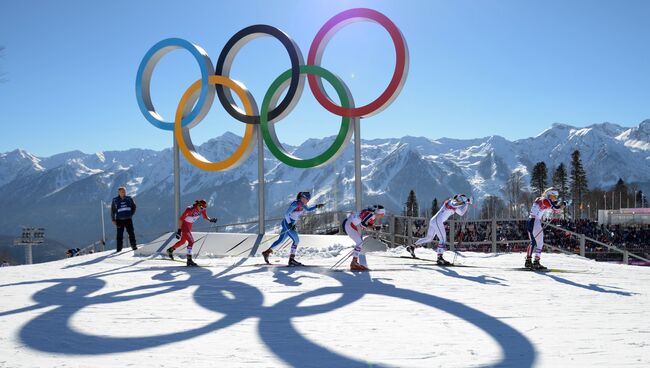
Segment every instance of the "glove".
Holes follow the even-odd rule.
[[[297,223],[293,222],[289,224],[289,230],[295,230],[296,228],[296,224]]]
[[[323,208],[325,205],[321,203],[320,203],[318,205],[317,203],[315,207],[318,208],[316,209]]]
[[[180,239],[181,237],[181,229],[179,229],[181,228],[177,229],[177,231],[175,235],[176,239]]]
[[[212,223],[215,223],[219,220],[215,217],[211,217],[213,218],[209,218],[208,221]]]
[[[566,201],[562,201],[561,204],[562,207],[564,207],[568,206],[568,202]]]
[[[472,196],[471,198],[470,196],[467,200],[467,204],[472,204],[473,200]]]

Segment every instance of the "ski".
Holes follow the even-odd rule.
[[[373,268],[366,270],[351,270],[348,268],[342,268],[340,269],[328,269],[328,271],[333,272],[350,272],[354,273],[375,272],[384,272],[405,271],[413,271],[413,269],[407,268],[393,268],[389,269],[379,268]]]
[[[380,257],[405,259],[414,260],[432,263],[440,267],[455,267],[476,268],[484,268],[486,267],[468,265],[460,264],[438,265],[436,260],[424,258],[417,257],[415,258],[408,256],[382,256]]]
[[[305,268],[328,272],[350,272],[354,273],[373,272],[411,271],[413,271],[412,269],[404,268],[378,269],[373,268],[371,269],[360,271],[362,270],[351,270],[348,268],[342,268],[332,269],[328,266],[312,265],[295,266],[291,266],[284,264],[275,263],[271,264],[262,263],[258,264],[243,266],[241,267],[256,267],[279,268],[285,268],[298,269]]]
[[[587,271],[579,270],[554,269],[554,268],[539,269],[535,269],[523,267],[518,267],[520,268],[512,268],[508,270],[520,271],[524,271],[540,273],[587,273]]]
[[[186,264],[186,261],[181,259],[169,259],[168,257],[166,258],[154,258],[150,260],[168,261]],[[187,268],[196,267],[200,267],[202,268],[207,267],[211,267],[207,265],[203,265],[197,264],[199,265],[189,267]]]
[[[270,267],[287,268],[323,268],[326,266],[310,265],[304,265],[306,264],[298,265],[290,265],[283,263],[262,263],[258,264],[250,265],[250,267],[267,267],[272,268]]]

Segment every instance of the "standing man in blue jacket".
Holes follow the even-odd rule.
[[[132,217],[136,211],[136,205],[132,197],[126,195],[126,187],[118,187],[118,196],[112,199],[111,212],[112,223],[115,224],[117,229],[116,240],[117,245],[116,252],[120,252],[123,247],[123,237],[124,229],[126,228],[129,238],[130,245],[133,250],[137,249]]]

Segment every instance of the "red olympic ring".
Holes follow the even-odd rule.
[[[371,116],[383,110],[394,100],[399,93],[406,79],[408,72],[408,49],[404,38],[401,32],[393,22],[383,14],[371,9],[363,8],[356,8],[339,13],[326,22],[316,35],[311,45],[308,56],[307,64],[320,66],[323,53],[330,39],[344,26],[359,21],[374,21],[386,29],[393,41],[396,53],[396,63],[392,78],[388,86],[378,98],[366,105],[354,108],[345,108],[335,104],[327,95],[321,83],[321,79],[314,75],[308,75],[308,80],[312,93],[320,104],[330,112],[339,116],[350,117],[366,117]]]

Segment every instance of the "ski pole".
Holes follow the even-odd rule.
[[[187,242],[183,244],[183,245],[173,251],[179,251],[185,249],[187,246]],[[203,239],[208,236],[206,235],[205,235],[201,237],[197,239],[196,238],[196,243],[197,242],[202,239]]]
[[[276,251],[277,252],[279,252],[283,250],[283,249],[290,243],[285,240],[281,245]]]
[[[201,244],[198,249],[196,255],[196,257],[197,259],[199,255],[203,245],[204,245],[205,241],[208,237],[208,234],[206,234]],[[208,233],[212,231],[209,230],[215,229],[216,231],[216,222],[210,226],[208,230]]]
[[[336,262],[333,266],[330,267],[330,270],[332,270],[336,268],[345,262],[352,254],[354,250],[355,249],[352,249],[342,258]]]
[[[279,234],[272,236],[267,239],[263,241],[258,244],[258,247],[265,243],[266,243],[284,234],[286,231]],[[254,247],[252,246],[235,255],[233,256],[239,256],[249,251]]]

